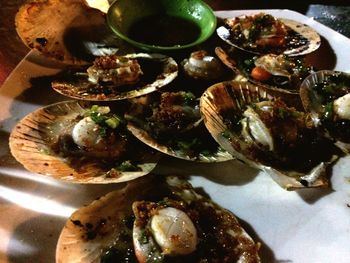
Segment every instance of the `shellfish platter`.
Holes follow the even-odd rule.
[[[91,204],[95,204],[91,211],[103,213],[106,209],[98,208],[114,196],[123,200],[126,196],[114,191],[121,191],[130,182],[146,179],[155,176],[164,178],[169,175],[180,176],[188,180],[199,194],[192,194],[197,201],[204,196],[234,214],[245,231],[255,242],[261,262],[350,262],[350,161],[348,141],[336,138],[337,148],[329,136],[315,141],[319,133],[308,133],[302,142],[307,156],[301,155],[293,162],[287,162],[287,168],[278,161],[271,166],[269,162],[275,155],[260,159],[256,159],[266,147],[270,150],[283,146],[254,134],[252,123],[257,114],[251,113],[258,108],[277,107],[267,103],[281,91],[277,88],[269,92],[263,84],[257,88],[256,82],[244,82],[227,80],[220,82],[206,77],[201,80],[194,80],[189,77],[179,82],[182,86],[176,88],[180,95],[186,106],[186,110],[194,119],[184,125],[184,129],[171,141],[165,140],[157,127],[151,135],[147,132],[154,127],[155,119],[143,112],[161,112],[156,107],[167,99],[178,100],[178,98],[161,96],[160,92],[176,85],[177,73],[174,68],[182,66],[181,62],[162,54],[148,54],[144,52],[121,59],[119,63],[134,63],[127,60],[131,57],[145,59],[140,65],[144,75],[140,77],[142,87],[134,90],[135,80],[130,77],[125,85],[130,85],[131,89],[114,94],[108,86],[102,87],[104,94],[90,93],[91,87],[86,81],[99,69],[89,67],[88,74],[79,72],[72,83],[60,74],[67,66],[60,62],[49,59],[33,49],[18,65],[0,89],[0,176],[1,216],[0,262],[56,262],[73,262],[63,255],[65,248],[73,253],[69,246],[73,241],[65,236],[71,224],[78,225],[77,215],[87,216]],[[232,10],[214,12],[219,20],[257,14],[262,12],[292,22],[292,27],[312,29],[311,47],[298,46],[309,64],[318,69],[346,72],[350,72],[350,39],[308,17],[293,10]],[[97,124],[96,115],[104,125],[103,133],[109,134],[109,129],[119,128],[112,135],[123,139],[123,148],[120,152],[109,147],[107,152],[94,148],[98,153],[77,161],[80,151],[76,148],[69,148],[72,140],[85,149],[91,149],[90,140],[80,138],[79,127]],[[223,51],[207,43],[211,51],[221,59],[225,75],[236,71],[236,61],[232,62],[232,39],[222,40]],[[210,149],[188,152],[178,148],[179,143],[191,146],[198,133],[192,134],[193,129],[208,130],[212,136],[200,134],[200,138],[210,145]],[[235,139],[235,120],[228,121],[234,109],[243,108],[249,104],[249,110],[240,113],[243,138]],[[298,116],[304,115],[297,111],[289,112],[289,102],[294,105],[294,91],[284,92],[287,106],[277,99],[278,107],[286,107],[278,114]],[[205,88],[202,92],[188,94],[186,88],[197,81]],[[115,109],[117,113],[126,106],[125,100],[130,100],[131,107],[125,115],[125,120],[111,113]],[[258,151],[253,151],[242,143],[251,140],[260,140]],[[111,168],[110,159],[121,154],[121,162]],[[123,206],[131,201],[107,203],[105,207]],[[305,122],[321,122],[317,114],[313,113]],[[55,136],[56,132],[65,132],[72,131],[72,136]],[[300,63],[294,61],[295,50],[287,50],[293,57],[288,63]],[[239,262],[260,262],[255,258],[250,261],[243,256]],[[76,83],[83,83],[81,89],[70,89]],[[114,138],[104,142],[108,147],[114,144]],[[135,192],[141,189],[131,187],[124,193]],[[180,56],[188,58],[190,54],[183,50]],[[74,156],[65,156],[66,150],[74,152]],[[242,42],[233,44],[240,51]],[[93,260],[82,259],[74,262],[89,262]],[[216,73],[216,69],[209,69],[209,75]],[[119,79],[111,78],[113,83],[120,83]],[[288,123],[290,130],[294,129],[294,123]],[[147,70],[147,65],[160,71]],[[250,51],[256,52],[256,47],[250,47]],[[107,63],[101,60],[93,65]],[[310,155],[318,158],[315,163]],[[138,70],[138,66],[132,65],[132,69]],[[98,162],[99,157],[104,160],[102,164]],[[293,153],[284,156],[287,160]],[[321,37],[315,40],[315,33]],[[243,233],[239,238],[247,238]],[[74,218],[69,219],[76,210]]]

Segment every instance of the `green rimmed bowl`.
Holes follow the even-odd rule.
[[[200,0],[116,0],[110,7],[107,13],[107,24],[116,35],[127,42],[136,47],[146,51],[170,51],[192,47],[201,43],[208,39],[214,32],[216,28],[217,21],[212,9],[205,3]],[[172,18],[181,23],[173,23],[169,28],[169,32],[159,32],[160,36],[172,35],[171,32],[175,29],[178,33],[182,24],[184,28],[182,30],[187,33],[189,28],[184,25],[192,25],[197,31],[195,37],[189,41],[183,43],[183,40],[176,40],[171,44],[166,44],[159,42],[151,43],[136,39],[132,36],[132,32],[136,24],[141,24],[144,29],[155,27],[150,24],[142,24],[142,21],[150,21],[151,17],[157,17],[161,21],[163,16]],[[145,34],[141,28],[140,33]],[[180,37],[183,34],[176,34]]]

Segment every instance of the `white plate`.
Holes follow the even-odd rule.
[[[339,160],[333,168],[331,179],[332,185],[331,189],[307,189],[296,192],[289,192],[282,189],[270,178],[265,174],[235,161],[213,164],[198,164],[166,157],[155,171],[162,174],[179,174],[191,175],[191,181],[196,187],[201,187],[218,203],[236,214],[250,234],[262,243],[260,256],[264,262],[338,262],[350,262],[350,156]],[[74,210],[100,196],[122,185],[72,185],[27,172],[10,155],[8,145],[8,137],[11,130],[19,119],[37,108],[65,98],[44,86],[30,83],[30,79],[55,74],[61,67],[51,62],[34,52],[30,52],[15,69],[0,90],[0,209],[1,213],[0,226],[0,262],[54,262],[55,248],[58,236],[66,220]],[[324,58],[319,52],[315,61],[332,66],[335,70],[350,71],[350,39],[345,37],[309,18],[289,10],[263,10],[273,15],[296,20],[308,24],[319,32],[324,38],[322,44],[327,53]],[[221,11],[216,14],[221,17],[233,17],[238,15],[256,13],[257,9],[247,11]]]

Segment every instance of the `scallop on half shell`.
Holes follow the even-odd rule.
[[[266,88],[274,90],[281,93],[286,93],[295,95],[295,99],[300,103],[299,89],[302,82],[312,71],[312,67],[308,66],[302,58],[290,57],[282,54],[278,55],[273,54],[257,55],[248,55],[242,56],[241,52],[229,52],[220,47],[216,47],[215,52],[222,62],[236,74],[235,79],[240,79],[240,81],[246,80],[256,84],[265,86]]]
[[[326,170],[327,166],[336,160],[342,152],[329,139],[319,135],[308,115],[289,106],[280,98],[276,97],[263,87],[244,82],[231,81],[216,84],[208,88],[202,96],[200,105],[205,124],[213,137],[221,146],[235,157],[251,166],[265,171],[279,184],[284,188],[290,190],[306,187],[314,187],[327,186],[328,181]]]
[[[205,50],[198,50],[191,53],[190,56],[182,61],[181,65],[185,74],[190,77],[194,79],[203,80],[216,80],[221,78],[224,74],[224,69],[222,64],[219,59],[211,55]]]
[[[271,15],[263,13],[259,13],[252,16],[243,16],[226,19],[224,25],[219,27],[217,30],[217,35],[223,40],[230,45],[245,51],[256,54],[265,54],[269,53],[280,54],[284,54],[290,56],[298,56],[305,55],[314,51],[319,48],[321,42],[320,35],[308,25],[293,20],[282,18],[276,18]]]
[[[136,53],[138,54],[116,55],[104,56],[96,58],[93,64],[88,67],[77,69],[73,69],[62,73],[60,77],[52,82],[52,88],[59,93],[68,97],[84,100],[95,101],[112,101],[132,98],[144,95],[152,92],[165,86],[175,79],[178,73],[178,65],[174,59],[165,55],[159,54]]]
[[[306,111],[311,113],[315,125],[321,128],[326,134],[328,136],[338,141],[348,152],[350,148],[350,74],[345,72],[326,70],[322,70],[309,75],[303,82],[300,89],[300,96],[304,107]]]
[[[258,254],[259,244],[255,242],[240,225],[233,213],[219,206],[209,199],[199,195],[187,181],[176,176],[150,176],[130,182],[124,189],[111,192],[88,205],[76,210],[66,223],[60,235],[56,250],[56,263],[71,262],[167,262],[208,262],[215,259],[215,262],[242,262],[259,263],[260,259]],[[140,207],[144,209],[142,213],[138,213]]]
[[[105,130],[99,129],[94,122],[84,123],[89,117],[84,117],[91,104],[74,101],[65,101],[41,108],[27,115],[17,124],[11,133],[9,143],[12,155],[29,171],[73,183],[115,183],[128,181],[147,174],[155,167],[160,156],[156,152],[142,144],[122,130],[117,131],[108,138],[112,140],[105,143],[99,138]],[[129,153],[134,147],[138,147],[138,152]],[[116,125],[116,120],[110,119],[110,125]]]
[[[218,162],[231,160],[232,156],[218,145],[209,134],[202,121],[199,109],[199,100],[193,93],[185,91],[177,91],[175,92],[160,92],[154,93],[138,98],[131,100],[131,106],[125,116],[128,121],[127,127],[134,136],[149,146],[161,152],[174,157],[191,161],[206,162]]]
[[[15,19],[17,32],[24,44],[30,48],[38,51],[46,57],[68,64],[85,64],[92,60],[96,56],[112,54],[118,51],[131,52],[132,49],[126,45],[119,39],[112,34],[106,25],[104,13],[94,8],[88,7],[84,0],[31,0],[22,5],[16,15]]]

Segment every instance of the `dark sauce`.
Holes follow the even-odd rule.
[[[178,17],[162,14],[147,16],[141,19],[132,25],[128,33],[129,37],[135,40],[149,45],[164,46],[169,46],[184,45],[188,44],[197,40],[200,35],[200,29],[194,22]]]

